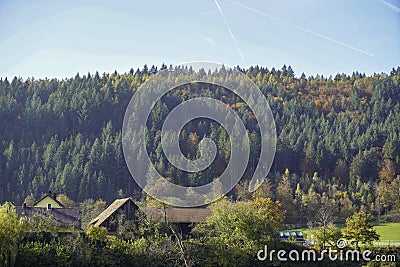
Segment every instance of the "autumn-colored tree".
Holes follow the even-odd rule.
[[[301,191],[300,183],[297,183],[295,191],[294,204],[295,204],[298,221],[298,223],[301,223],[304,216],[303,211],[304,213],[304,207],[302,202],[303,194],[302,189]]]
[[[279,202],[275,202],[268,198],[259,198],[245,202],[232,202],[226,198],[216,202],[211,205],[212,213],[205,224],[200,224],[195,226],[194,233],[200,236],[200,240],[203,240],[204,245],[212,251],[211,257],[215,259],[213,265],[228,266],[232,264],[232,259],[235,259],[235,264],[241,265],[245,265],[252,261],[258,250],[266,245],[270,248],[275,246],[279,239],[278,230],[282,229],[284,220],[285,212]]]
[[[26,197],[24,201],[25,204],[29,207],[30,207],[34,204],[36,203],[36,199],[34,195],[32,193]]]
[[[349,169],[347,164],[344,160],[340,159],[336,162],[336,165],[332,175],[338,179],[340,184],[348,185],[349,173]]]
[[[103,244],[103,243],[107,241],[107,229],[103,227],[93,226],[89,226],[86,231],[86,235],[90,241],[97,245]]]
[[[15,208],[11,203],[7,202],[0,206],[0,261],[3,266],[12,266],[14,265],[18,250],[18,244],[22,237],[26,229],[26,222],[23,218],[18,218]]]
[[[341,229],[336,226],[332,223],[330,223],[323,227],[322,226],[311,229],[310,234],[317,247],[321,249],[325,248],[325,246],[335,247],[337,246],[337,242],[342,236],[342,234]]]
[[[364,243],[371,244],[372,241],[379,240],[379,236],[373,228],[371,215],[364,212],[356,212],[350,217],[346,219],[346,226],[344,230],[344,237],[351,240],[354,240],[355,245],[358,249],[360,243]]]
[[[295,208],[293,200],[294,199],[293,192],[289,179],[290,174],[288,169],[286,169],[285,173],[282,175],[281,180],[278,185],[276,193],[276,199],[282,204],[285,209],[286,210],[288,219],[293,220],[294,218],[295,212]]]
[[[383,160],[382,165],[381,163],[382,166],[379,172],[379,177],[380,181],[385,181],[390,182],[394,180],[396,176],[396,168],[394,162],[388,159],[384,159],[386,160]]]
[[[385,208],[385,211],[395,210],[396,211],[400,211],[400,176],[399,174],[396,178],[391,181],[383,180],[380,181],[377,188],[377,193],[380,204]]]
[[[335,222],[336,218],[334,211],[330,206],[324,206],[319,209],[309,222],[310,225],[313,230],[315,235],[318,240],[318,245],[324,249],[326,244],[331,244],[336,242],[340,237],[339,233],[341,232],[332,224]]]
[[[249,200],[252,198],[252,194],[248,191],[249,182],[248,180],[244,181],[242,180],[234,187],[235,194],[238,200],[243,201]]]
[[[205,225],[197,226],[208,228],[208,235],[216,233],[219,238],[224,241],[227,247],[236,246],[239,242],[244,247],[251,249],[255,249],[270,243],[277,239],[277,231],[283,227],[285,213],[280,202],[275,202],[268,198],[258,198],[245,202],[238,202],[234,203],[226,199],[222,199],[216,202],[211,205],[212,215],[208,217]]]
[[[273,198],[274,196],[274,194],[272,188],[272,184],[269,178],[266,178],[258,188],[252,194],[252,196],[254,199],[259,198]]]
[[[195,133],[189,133],[188,139],[187,142],[187,150],[189,155],[193,158],[195,156],[196,156],[197,151],[199,142],[199,136]]]
[[[95,201],[92,199],[88,199],[79,204],[80,215],[81,221],[81,225],[82,229],[86,229],[90,221],[91,221],[95,218],[103,211],[104,211],[107,206],[105,201],[100,199]]]
[[[320,207],[321,203],[321,195],[316,192],[315,193],[314,184],[311,184],[307,194],[303,195],[302,202],[306,212],[306,216],[309,218],[312,218],[313,216],[317,211]]]
[[[77,206],[75,202],[69,198],[66,194],[60,194],[56,196],[57,201],[58,201],[65,207],[70,208],[75,207]]]

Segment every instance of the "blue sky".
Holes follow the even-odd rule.
[[[368,74],[386,72],[400,65],[400,0],[394,0],[254,0],[212,0],[190,1],[179,0],[159,1],[106,1],[50,0],[20,1],[0,1],[0,77],[63,78],[90,72],[127,72],[131,67],[135,69],[144,65],[172,64],[196,61],[210,61],[233,66],[239,65],[245,67],[252,65],[281,68],[284,64],[292,66],[297,77],[303,72],[307,75],[323,74],[327,75],[345,72],[350,74],[355,70]]]

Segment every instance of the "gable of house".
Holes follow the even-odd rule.
[[[47,194],[31,206],[37,208],[64,208],[64,206],[58,201],[54,198],[49,195],[51,194]]]
[[[22,206],[16,207],[16,211],[18,216],[27,218],[30,220],[49,219],[53,225],[70,228],[68,227],[80,228],[80,223],[79,208],[66,208],[49,192],[31,206],[28,207],[25,202]]]

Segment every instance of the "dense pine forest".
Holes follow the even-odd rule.
[[[255,193],[249,194],[246,185],[258,161],[257,154],[252,152],[248,166],[241,183],[228,195],[233,199],[245,200],[257,197],[270,197],[283,203],[288,223],[301,223],[323,205],[334,208],[339,218],[343,220],[355,211],[362,210],[377,216],[399,211],[400,183],[400,67],[394,68],[388,73],[382,73],[369,76],[357,72],[350,74],[338,74],[334,77],[295,75],[290,65],[277,70],[256,66],[246,69],[236,68],[248,76],[261,90],[268,100],[275,119],[277,130],[277,152],[268,179]],[[145,66],[141,69],[131,69],[128,73],[78,74],[73,78],[62,79],[4,78],[0,80],[0,202],[12,201],[19,206],[29,194],[38,197],[49,190],[66,195],[77,203],[88,199],[104,199],[108,204],[118,197],[133,196],[142,200],[144,196],[129,174],[123,155],[121,130],[125,110],[133,94],[158,68]],[[148,146],[158,170],[176,183],[194,186],[202,184],[218,176],[229,161],[229,152],[226,131],[219,125],[207,120],[196,120],[187,125],[181,134],[182,150],[190,158],[196,157],[198,145],[202,138],[210,137],[217,143],[218,155],[212,167],[197,175],[182,172],[170,166],[162,152],[158,138],[150,138]],[[238,98],[217,87],[208,87],[197,90],[183,86],[167,96],[153,109],[149,125],[151,136],[156,136],[163,119],[176,104],[199,95],[206,95],[223,101],[237,112],[246,124],[253,151],[259,151],[260,138],[254,116]],[[160,69],[169,68],[163,64]]]

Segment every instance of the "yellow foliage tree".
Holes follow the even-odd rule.
[[[7,202],[0,206],[0,262],[4,264],[3,266],[13,266],[17,255],[18,247],[18,243],[21,239],[26,229],[26,223],[24,219],[18,217],[14,206],[11,203]]]

